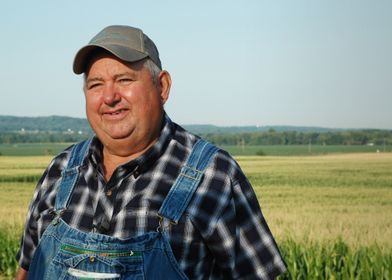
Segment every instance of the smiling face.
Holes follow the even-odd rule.
[[[170,85],[170,76],[165,70],[160,73],[157,81],[153,81],[152,76],[144,61],[127,64],[107,53],[99,53],[93,57],[86,72],[85,91],[87,117],[91,126],[100,140],[104,144],[104,148],[109,149],[115,155],[127,156],[123,153],[138,153],[152,145],[158,137],[162,123],[163,113],[163,106],[168,97]]]

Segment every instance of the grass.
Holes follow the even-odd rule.
[[[312,241],[322,242],[341,238],[353,248],[360,246],[370,246],[376,243],[384,248],[392,248],[392,219],[389,214],[392,213],[392,189],[383,189],[324,187],[322,189],[314,187],[298,187],[294,189],[290,187],[267,187],[257,191],[264,213],[272,231],[280,239],[291,238],[299,242]]]
[[[267,156],[241,156],[236,158],[251,182],[272,232],[276,238],[290,270],[293,279],[392,279],[392,179],[392,153],[363,153],[359,154],[339,154],[312,156],[281,156],[277,157]],[[15,266],[14,255],[19,243],[21,228],[24,222],[27,209],[36,181],[24,180],[30,176],[39,177],[52,158],[47,156],[35,157],[10,157],[0,156],[0,275],[8,279],[13,275]],[[280,278],[286,279],[287,275]]]
[[[334,240],[341,237],[351,246],[359,246],[376,244],[392,249],[392,218],[390,214],[392,210],[392,153],[384,154],[352,154],[306,157],[241,157],[237,159],[248,176],[254,188],[266,218],[272,230],[279,239],[292,238],[297,241],[313,241],[322,242],[326,240]]]
[[[358,145],[277,145],[247,145],[243,147],[238,145],[222,145],[221,147],[236,156],[264,155],[267,156],[291,156],[332,154],[343,153],[376,153],[377,151],[382,152],[392,152],[392,146],[374,145],[376,146]],[[16,144],[0,144],[0,155],[7,156],[36,156],[53,155],[57,154],[72,144],[73,143],[18,143]]]
[[[0,155],[9,156],[36,156],[49,155],[53,155],[57,154],[72,144],[73,143],[19,143],[15,144],[0,144]]]
[[[374,245],[370,247],[360,247],[356,249],[352,249],[342,240],[339,239],[333,242],[323,243],[299,243],[293,240],[288,240],[280,244],[282,254],[288,266],[290,272],[279,277],[279,279],[310,279],[314,280],[321,279],[361,279],[365,280],[374,279],[391,279],[392,275],[392,251],[384,252],[378,246]]]
[[[51,160],[53,156],[38,156],[40,157],[24,156],[17,157],[11,156],[0,156],[0,182],[29,182],[36,183],[41,176],[44,170]]]
[[[27,208],[32,197],[32,194],[35,187],[35,183],[26,183],[8,182],[6,183],[0,183],[0,261],[0,280],[12,279],[15,273],[17,265],[15,255],[19,247],[21,234],[22,234],[23,226],[26,218]]]
[[[18,226],[24,224],[26,217],[27,209],[31,199],[35,187],[35,183],[0,183],[0,191],[1,195],[0,200],[0,227],[11,227]]]
[[[384,153],[374,154],[346,154],[319,156],[297,157],[237,157],[239,163],[252,182],[254,187],[275,186],[273,185],[284,186],[303,187],[307,186],[314,187],[344,187],[348,186],[357,187],[361,186],[366,187],[378,188],[383,187],[392,187],[392,153]]]
[[[236,156],[249,156],[253,155],[268,156],[294,156],[317,155],[335,154],[348,153],[377,153],[377,151],[382,152],[392,152],[392,146],[385,146],[385,147],[381,145],[377,146],[355,145],[310,145],[270,145],[246,146],[242,147],[237,145],[238,146],[223,145],[222,148],[226,150],[232,154]]]
[[[15,227],[6,227],[2,224],[0,227],[0,279],[12,279],[15,273],[17,266],[17,262],[14,256],[18,249],[20,242],[19,236],[21,231],[21,227],[13,226]]]

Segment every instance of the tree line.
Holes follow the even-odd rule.
[[[27,143],[75,143],[83,140],[89,137],[91,135],[84,133],[80,134],[76,133],[64,133],[56,132],[53,133],[45,132],[27,133],[9,132],[0,133],[0,144],[4,144]]]
[[[202,137],[213,143],[221,145],[302,145],[306,144],[325,145],[392,145],[392,131],[384,130],[361,130],[345,131],[323,132],[318,132],[276,131],[272,129],[266,132],[243,133],[229,134],[215,134],[211,133],[205,134],[201,134]]]
[[[392,145],[392,131],[386,130],[376,130],[376,129],[323,132],[282,131],[277,131],[272,129],[262,132],[236,133],[201,133],[200,136],[217,145],[302,145],[306,144],[325,145]],[[68,142],[72,143],[80,141],[92,135],[91,133],[55,133],[43,132],[31,133],[9,132],[4,132],[0,134],[0,144],[29,143],[51,143]]]

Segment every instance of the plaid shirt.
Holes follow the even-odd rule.
[[[180,267],[192,279],[272,279],[287,269],[263,217],[253,189],[237,164],[228,153],[220,150],[211,161],[197,190],[187,210],[177,225],[168,227],[171,247]],[[159,224],[157,213],[164,199],[179,173],[198,137],[193,135],[174,123],[173,124],[167,116],[159,139],[145,154],[117,168],[108,182],[105,181],[102,163],[102,145],[97,138],[93,139],[87,159],[87,166],[81,173],[67,209],[62,216],[63,220],[71,226],[82,231],[89,232],[93,231],[121,238],[138,235],[157,229]],[[29,210],[20,249],[17,257],[22,268],[28,269],[36,247],[44,231],[53,218],[54,203],[61,172],[67,165],[71,149],[67,149],[52,160],[37,186]]]

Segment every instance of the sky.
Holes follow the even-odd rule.
[[[184,1],[178,0],[156,1],[101,1],[97,0],[69,1],[18,1],[6,0],[1,2],[0,17],[1,42],[0,47],[0,115],[29,116],[45,116],[56,115],[78,117],[85,117],[82,77],[72,72],[72,62],[77,51],[106,26],[116,24],[136,26],[142,29],[157,44],[163,66],[171,74],[173,83],[169,100],[165,108],[172,120],[181,124],[210,124],[222,126],[275,125],[316,126],[334,128],[373,128],[392,129],[392,1],[336,0],[265,1],[261,0],[229,1]]]

